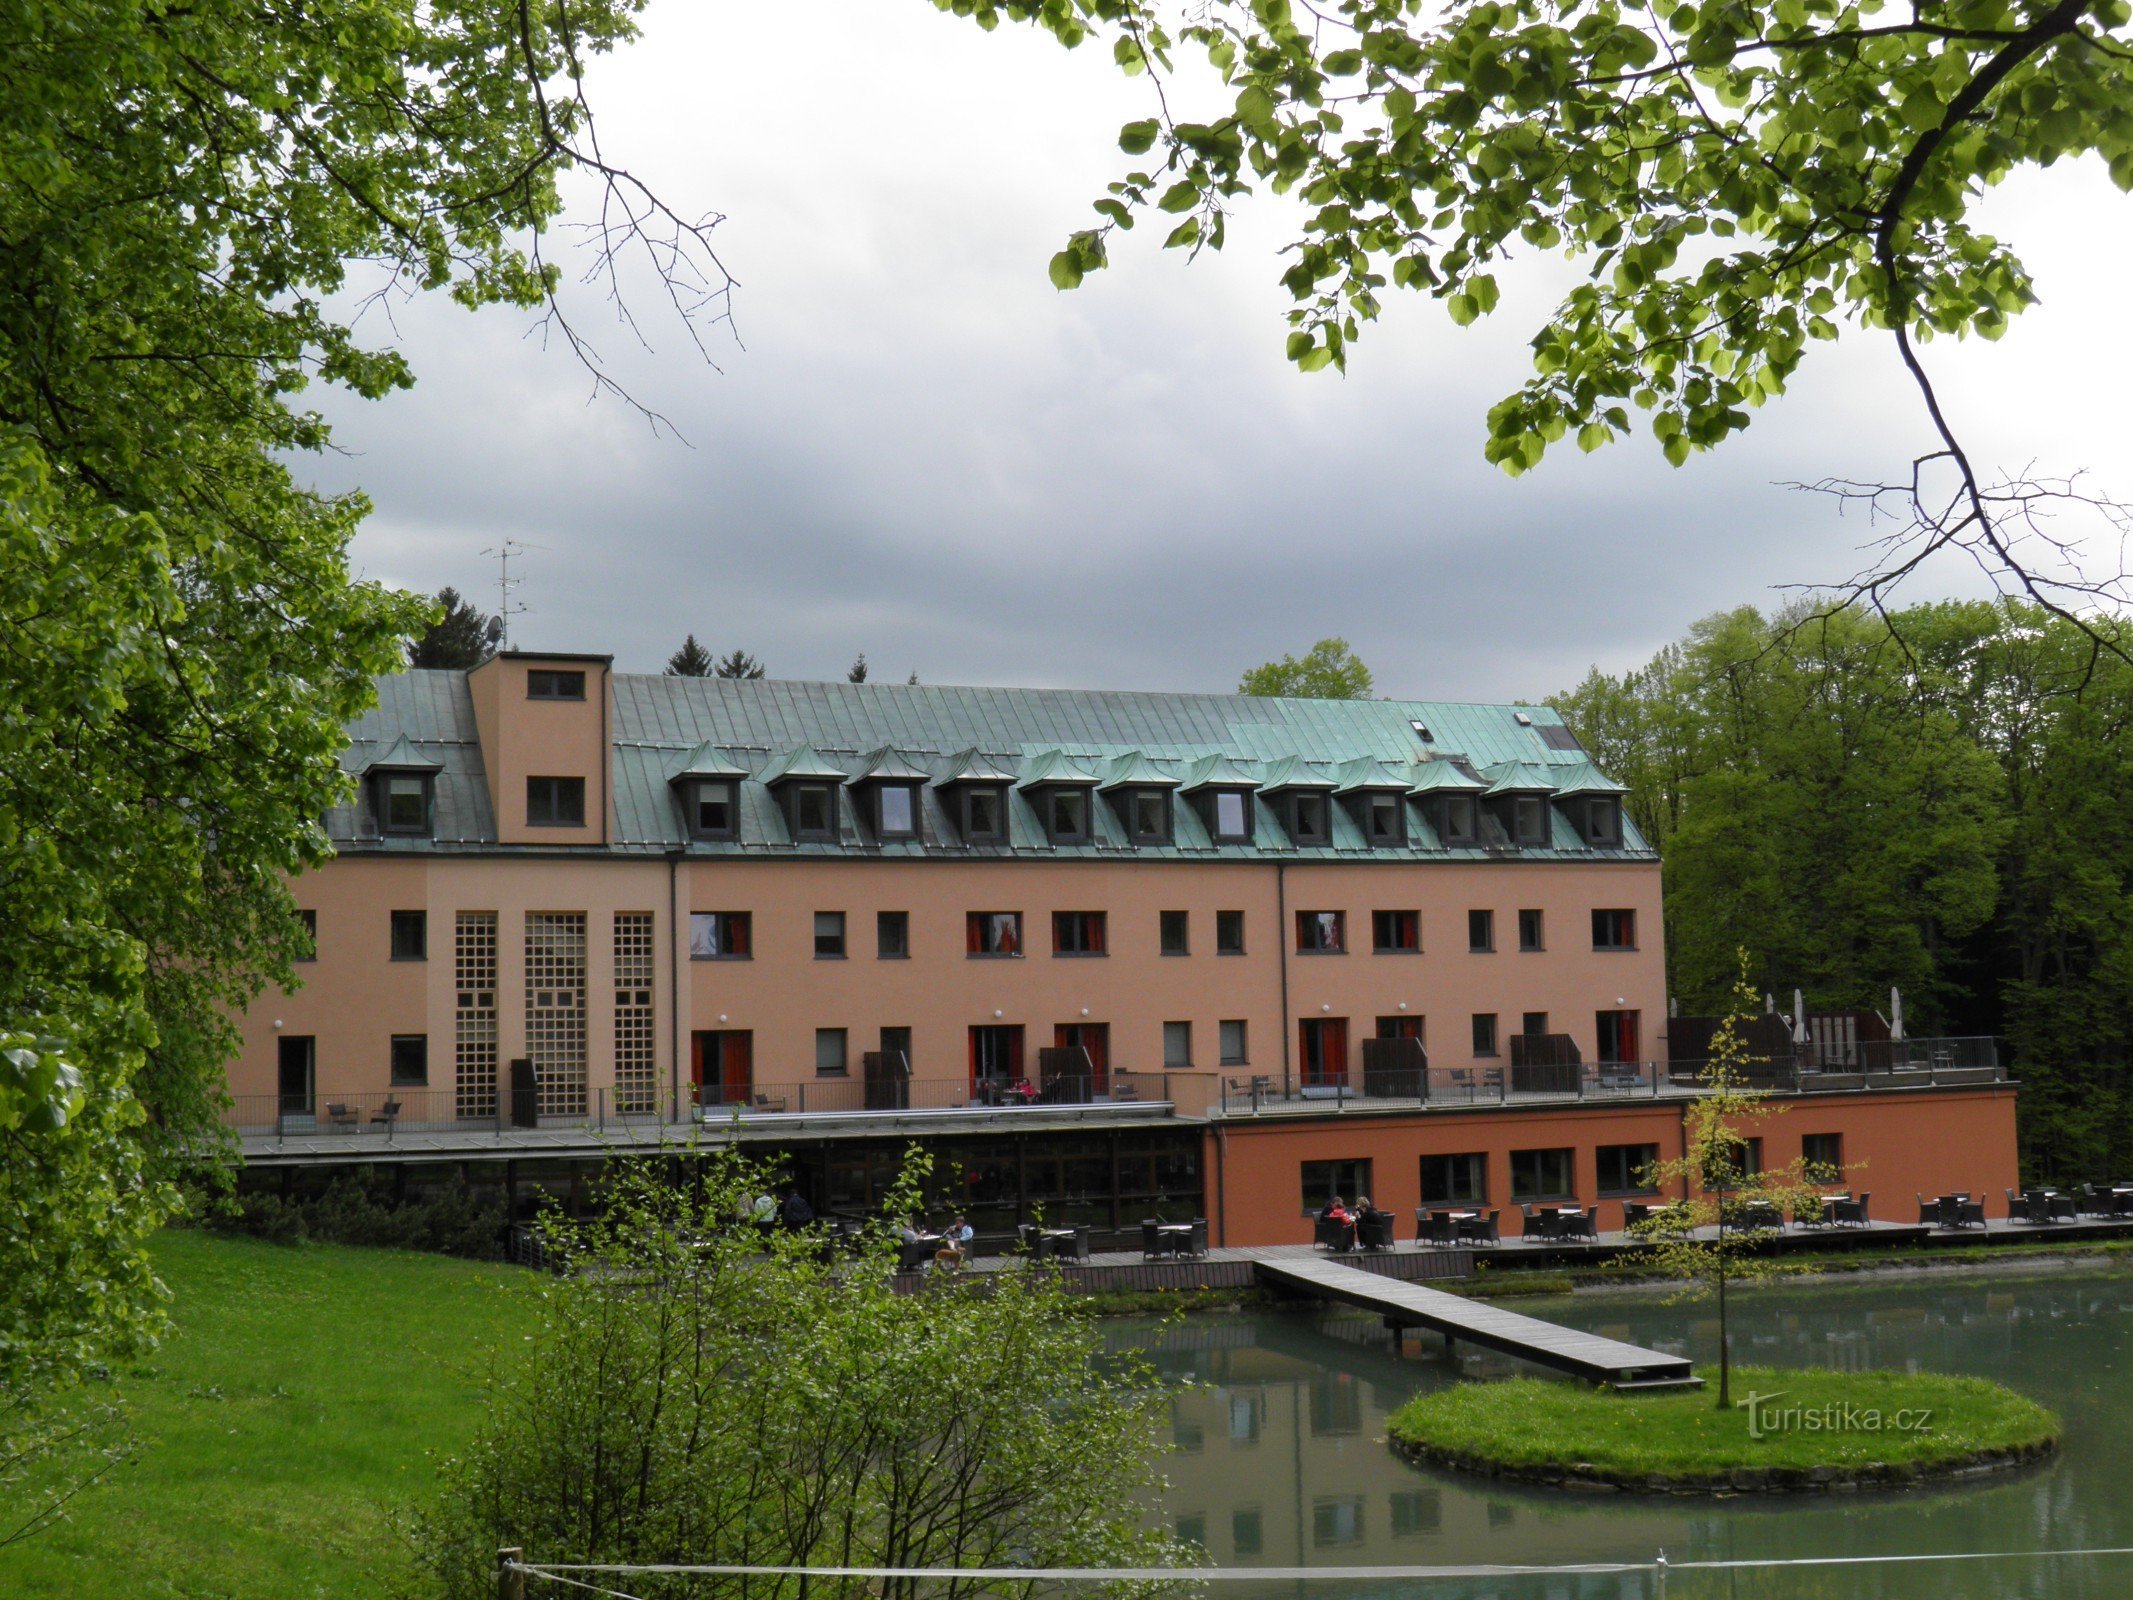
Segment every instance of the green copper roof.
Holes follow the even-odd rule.
[[[1545,765],[1537,762],[1511,761],[1482,768],[1482,776],[1489,780],[1486,795],[1493,796],[1507,794],[1546,794],[1554,792],[1554,784]]]
[[[676,783],[695,780],[737,780],[749,777],[751,768],[740,762],[730,752],[707,742],[697,746],[669,779]]]
[[[1180,781],[1174,774],[1160,769],[1142,752],[1134,751],[1112,759],[1100,785],[1106,790],[1130,787],[1176,787]]]
[[[1259,779],[1226,756],[1217,754],[1206,756],[1188,764],[1182,788],[1186,792],[1222,788],[1253,789],[1260,787]]]
[[[1414,794],[1445,792],[1460,792],[1477,793],[1488,789],[1488,784],[1464,771],[1453,762],[1439,757],[1419,762],[1412,768],[1408,791]]]
[[[441,772],[444,768],[443,761],[420,755],[404,733],[383,753],[368,762],[365,771],[395,771],[429,773]]]
[[[1559,799],[1582,795],[1624,795],[1629,791],[1605,773],[1589,759],[1576,764],[1553,770],[1552,775],[1555,780],[1554,792]]]
[[[1566,815],[1557,815],[1550,848],[1513,851],[1494,833],[1475,846],[1444,847],[1420,804],[1411,804],[1404,847],[1372,849],[1345,808],[1330,807],[1328,844],[1296,846],[1272,797],[1287,789],[1456,787],[1453,774],[1486,769],[1499,784],[1511,766],[1538,792],[1598,793],[1600,775],[1550,708],[1424,702],[1296,700],[1214,695],[706,679],[620,674],[610,677],[611,853],[685,851],[694,856],[962,858],[989,855],[1070,859],[1386,861],[1520,859],[1640,860],[1652,854],[1628,823],[1622,849],[1593,849]],[[356,774],[393,755],[436,763],[433,839],[381,839],[363,793],[326,817],[337,850],[383,853],[498,849],[477,729],[464,672],[416,670],[378,680],[379,706],[351,726],[343,769]],[[1034,783],[1097,784],[1099,773],[1204,787],[1256,788],[1251,839],[1216,843],[1192,806],[1174,807],[1174,839],[1165,846],[1134,846],[1110,806],[1092,806],[1088,844],[1052,846],[1025,791]],[[700,763],[737,781],[739,837],[725,842],[690,839],[671,780]],[[854,808],[853,779],[908,770],[920,788],[919,838],[881,841]],[[768,784],[801,777],[839,783],[840,842],[794,841]],[[947,810],[949,784],[1010,784],[1005,845],[966,846]]]
[[[930,782],[931,774],[891,747],[883,746],[866,757],[850,781],[855,784],[873,783]]]

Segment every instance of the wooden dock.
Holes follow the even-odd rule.
[[[1665,1354],[1505,1310],[1495,1305],[1404,1282],[1321,1257],[1313,1259],[1290,1258],[1257,1260],[1254,1270],[1261,1282],[1290,1291],[1350,1304],[1379,1313],[1395,1331],[1417,1326],[1530,1362],[1618,1388],[1678,1387],[1700,1383],[1686,1357]]]

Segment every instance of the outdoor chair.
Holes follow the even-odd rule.
[[[2032,1207],[2030,1196],[2018,1193],[2012,1188],[2004,1188],[2004,1192],[2009,1220],[2033,1224],[2041,1220]]]
[[[1530,1205],[1521,1205],[1522,1237],[1542,1239],[1552,1239],[1559,1236],[1559,1218],[1552,1209],[1538,1209]]]
[[[898,1273],[923,1272],[931,1262],[940,1244],[939,1237],[922,1236],[916,1239],[901,1241],[898,1258]]]
[[[1025,1222],[1018,1224],[1016,1230],[1018,1247],[1021,1252],[1033,1258],[1040,1258],[1044,1253],[1044,1241],[1039,1230],[1035,1224]]]
[[[1833,1219],[1839,1225],[1866,1227],[1870,1225],[1870,1192],[1863,1192],[1851,1198],[1838,1200],[1835,1205]]]
[[[401,1103],[395,1098],[389,1098],[380,1109],[369,1118],[370,1125],[384,1124],[389,1134],[393,1130],[401,1110]]]
[[[1314,1245],[1340,1253],[1353,1249],[1355,1244],[1355,1229],[1353,1223],[1336,1221],[1321,1214],[1314,1218]]]
[[[1589,1209],[1584,1215],[1559,1219],[1559,1238],[1580,1238],[1597,1243],[1598,1236],[1596,1218]]]
[[[1456,1218],[1456,1235],[1461,1242],[1494,1245],[1500,1242],[1499,1223],[1499,1211],[1492,1209],[1483,1217]]]
[[[1982,1229],[1986,1226],[1983,1201],[1958,1197],[1954,1197],[1956,1214],[1950,1226],[1959,1227],[1975,1226]]]
[[[1424,1208],[1417,1208],[1415,1213],[1416,1219],[1416,1236],[1418,1244],[1449,1245],[1455,1242],[1457,1236],[1454,1220],[1448,1212],[1432,1212]]]
[[[1391,1251],[1395,1245],[1394,1216],[1389,1212],[1373,1210],[1362,1215],[1357,1221],[1357,1242],[1360,1248],[1371,1251]]]
[[[2093,1183],[2086,1183],[2081,1186],[2076,1203],[2076,1208],[2079,1215],[2098,1217],[2109,1215],[2112,1209],[2112,1197]]]
[[[1203,1217],[1193,1218],[1191,1235],[1185,1253],[1196,1259],[1204,1259],[1208,1252],[1208,1220]],[[1083,1245],[1082,1256],[1086,1258],[1086,1229],[1080,1229]]]
[[[1090,1238],[1088,1225],[1077,1225],[1070,1229],[1047,1230],[1043,1238],[1044,1253],[1056,1260],[1069,1260],[1085,1263],[1090,1259]]]
[[[785,1096],[773,1096],[766,1093],[758,1093],[753,1096],[753,1108],[759,1111],[783,1113],[786,1109],[787,1103]]]
[[[2059,1194],[2050,1194],[2045,1197],[2048,1220],[2072,1222],[2078,1220],[2074,1199],[2070,1196]]]
[[[353,1130],[356,1125],[358,1113],[356,1107],[343,1103],[330,1103],[326,1109],[329,1126]]]
[[[1164,1244],[1160,1236],[1158,1218],[1143,1218],[1140,1223],[1141,1243],[1144,1261],[1154,1260],[1164,1253]]]
[[[1919,1224],[1929,1226],[1943,1226],[1947,1224],[1940,1198],[1929,1198],[1920,1193],[1914,1191],[1919,1209]]]
[[[1624,1201],[1622,1205],[1624,1230],[1634,1229],[1638,1224],[1646,1222],[1652,1214],[1653,1208],[1650,1204],[1636,1201]]]

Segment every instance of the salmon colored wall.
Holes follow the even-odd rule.
[[[1209,1128],[1204,1172],[1214,1234],[1230,1245],[1300,1243],[1312,1236],[1302,1208],[1301,1162],[1370,1159],[1373,1202],[1397,1216],[1399,1238],[1412,1238],[1413,1211],[1420,1203],[1420,1159],[1424,1154],[1486,1153],[1488,1208],[1500,1209],[1504,1236],[1518,1235],[1518,1207],[1510,1198],[1509,1161],[1513,1149],[1571,1147],[1577,1195],[1586,1204],[1597,1199],[1594,1150],[1601,1145],[1657,1143],[1662,1160],[1682,1154],[1682,1101],[1662,1100],[1603,1108],[1517,1111],[1495,1109],[1230,1120]],[[1891,1091],[1789,1098],[1753,1132],[1763,1138],[1765,1165],[1778,1167],[1800,1156],[1803,1135],[1841,1133],[1849,1187],[1871,1194],[1875,1220],[1916,1221],[1915,1194],[1961,1189],[1985,1194],[1989,1216],[2006,1214],[2001,1189],[2015,1184],[2015,1091],[2000,1089]],[[1599,1226],[1605,1231],[1622,1226],[1618,1200],[1601,1200]]]
[[[583,846],[604,844],[609,838],[608,665],[597,659],[513,655],[494,657],[468,674],[498,840],[507,845]],[[581,828],[527,825],[526,780],[530,775],[585,778],[585,824]],[[586,673],[586,695],[583,701],[536,701],[526,698],[527,671],[552,668]]]

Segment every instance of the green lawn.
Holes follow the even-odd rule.
[[[1928,1470],[2000,1453],[2028,1455],[2053,1446],[2061,1428],[2056,1416],[2032,1400],[1985,1379],[1947,1375],[1742,1367],[1733,1370],[1733,1409],[1719,1410],[1710,1389],[1638,1394],[1537,1379],[1457,1385],[1414,1399],[1388,1419],[1393,1439],[1442,1464],[1543,1474],[1559,1471],[1621,1483],[1662,1478],[1679,1485],[1717,1484],[1741,1472],[1861,1474],[1882,1466]],[[1772,1397],[1750,1412],[1748,1395]]]
[[[489,1351],[515,1326],[528,1280],[516,1270],[398,1252],[322,1246],[288,1247],[175,1231],[157,1241],[156,1264],[173,1293],[174,1332],[150,1363],[124,1380],[142,1448],[132,1464],[75,1502],[70,1521],[0,1552],[0,1594],[12,1600],[347,1600],[386,1595],[408,1560],[385,1518],[390,1509],[419,1499],[433,1480],[428,1452],[458,1448],[475,1424]]]

